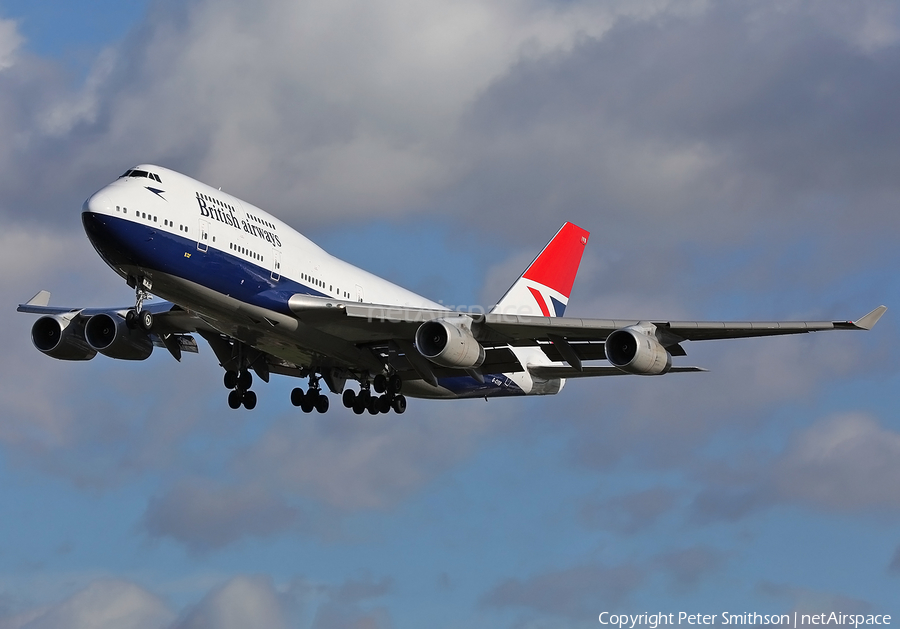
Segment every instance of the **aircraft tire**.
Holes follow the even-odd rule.
[[[301,405],[305,394],[303,390],[300,387],[292,389],[290,396],[290,399],[293,406],[298,407]]]
[[[387,378],[382,374],[378,374],[374,379],[373,383],[373,387],[376,393],[385,393],[387,386]]]
[[[242,401],[242,396],[240,392],[236,390],[232,390],[228,395],[228,404],[230,408],[235,410],[241,407]]]
[[[314,409],[319,393],[314,389],[310,389],[304,396],[300,406],[301,410],[305,413],[310,413]]]
[[[315,410],[319,413],[323,414],[326,413],[329,407],[329,398],[325,395],[319,395],[315,402]]]
[[[367,411],[372,415],[377,415],[380,411],[379,398],[374,396],[370,396],[367,401],[366,405]]]
[[[385,414],[390,412],[391,408],[391,398],[387,395],[383,395],[378,398],[378,407],[380,412]]]
[[[129,329],[134,329],[137,324],[137,314],[134,309],[130,309],[126,312],[125,319],[126,324]]]
[[[342,401],[343,405],[347,408],[352,408],[354,405],[356,399],[356,395],[352,389],[348,389],[343,392],[342,397]]]
[[[399,394],[402,388],[402,379],[396,374],[391,376],[388,382],[388,389],[389,393],[395,394]]]
[[[366,404],[361,396],[357,396],[352,407],[353,412],[358,415],[360,415],[364,413],[366,409]]]
[[[147,310],[142,310],[139,316],[139,322],[141,327],[144,331],[151,332],[153,325],[153,316],[151,312]]]
[[[251,387],[252,383],[252,376],[249,371],[243,370],[239,372],[237,379],[237,386],[243,390],[247,390]]]
[[[255,392],[247,390],[249,391],[244,392],[242,401],[244,406],[247,410],[251,410],[256,407],[257,401],[257,396]]]
[[[238,376],[237,372],[230,370],[226,370],[224,376],[223,381],[225,388],[230,390],[237,388],[237,382]]]
[[[396,396],[395,396],[391,404],[394,410],[398,414],[403,414],[407,407],[407,402],[405,397],[401,394]]]

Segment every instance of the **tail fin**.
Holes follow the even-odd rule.
[[[566,307],[588,237],[590,233],[567,221],[491,311],[500,314],[542,315],[551,317],[563,315]]]

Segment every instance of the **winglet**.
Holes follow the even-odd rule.
[[[852,322],[853,326],[859,329],[866,330],[870,330],[879,320],[886,311],[888,307],[881,305],[856,321]]]
[[[45,290],[41,290],[28,301],[25,305],[34,306],[48,306],[50,301],[51,293]]]

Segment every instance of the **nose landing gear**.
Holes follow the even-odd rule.
[[[148,310],[142,309],[143,301],[152,298],[150,291],[152,287],[152,281],[145,276],[141,276],[135,279],[129,278],[133,283],[135,290],[135,307],[126,312],[125,320],[127,325],[132,328],[139,326],[146,332],[151,332],[153,325],[153,314]]]

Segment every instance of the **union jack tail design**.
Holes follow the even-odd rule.
[[[546,316],[550,317],[563,316],[589,235],[587,231],[567,221],[491,311],[498,314]]]

